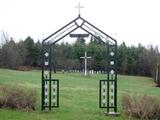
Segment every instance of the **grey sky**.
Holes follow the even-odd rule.
[[[78,14],[78,10],[74,8],[80,1],[83,7],[86,7],[81,10],[81,16],[108,34],[114,37],[118,40],[118,44],[124,41],[129,45],[131,44],[136,45],[139,43],[146,45],[151,44],[160,46],[160,0],[0,0],[0,31],[4,31],[8,32],[10,36],[17,40],[26,38],[29,35],[35,39],[42,39],[44,33],[44,37],[54,32],[61,27],[72,20],[72,19],[76,18]]]

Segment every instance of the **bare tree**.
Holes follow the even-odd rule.
[[[9,42],[10,38],[8,33],[4,31],[1,31],[0,34],[0,47],[1,47],[7,42]]]

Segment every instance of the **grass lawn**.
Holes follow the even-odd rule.
[[[122,113],[121,102],[122,95],[125,93],[129,93],[146,94],[158,97],[160,98],[160,88],[155,87],[155,85],[153,82],[152,78],[144,77],[131,76],[127,76],[119,75],[118,78],[118,111],[121,112],[121,116],[119,117],[112,117],[106,116],[104,115],[105,109],[100,109],[99,106],[99,80],[101,79],[105,79],[107,75],[97,74],[89,77],[85,77],[81,74],[75,73],[63,73],[65,74],[60,73],[54,74],[53,77],[60,80],[60,107],[55,109],[51,112],[41,112],[40,108],[41,84],[41,71],[36,71],[38,70],[26,72],[10,70],[6,69],[0,69],[0,84],[13,84],[29,88],[35,88],[37,91],[37,110],[32,112],[23,112],[18,110],[4,109],[0,109],[0,120],[108,120],[106,119],[115,120],[127,120],[129,119],[133,120],[133,118],[129,118]]]

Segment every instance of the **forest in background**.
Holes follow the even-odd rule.
[[[53,56],[52,54],[53,58],[52,57],[54,71],[61,70],[69,71],[70,70],[82,70],[84,65],[83,64],[84,60],[79,58],[83,56],[84,56],[84,52],[87,51],[88,56],[91,56],[92,58],[88,60],[88,69],[96,71],[105,71],[107,62],[106,57],[107,59],[107,49],[105,45],[93,37],[92,36],[90,42],[86,44],[85,39],[81,38],[77,39],[75,43],[72,44],[66,43],[57,44],[53,45]],[[160,54],[158,50],[158,47],[154,47],[151,45],[147,47],[147,48],[140,44],[137,46],[127,46],[124,42],[119,45],[118,44],[117,53],[117,66],[119,74],[135,75],[148,76],[154,76],[156,67],[160,62]],[[2,45],[1,43],[0,52],[0,67],[2,68],[17,69],[22,66],[39,67],[41,67],[41,60],[42,52],[41,50],[42,46],[40,41],[34,42],[33,37],[32,39],[29,35],[27,38],[18,42],[15,42],[14,38],[7,39],[6,38]]]

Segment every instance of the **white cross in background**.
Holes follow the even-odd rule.
[[[78,5],[79,6],[74,7],[79,9],[78,10],[79,16],[80,14],[81,7],[82,8],[84,8],[84,6],[81,6],[80,3],[80,1]]]
[[[85,59],[85,74],[83,75],[87,76],[87,59],[91,58],[92,57],[87,57],[87,52],[85,50],[85,56],[84,57],[80,57],[80,58]]]

